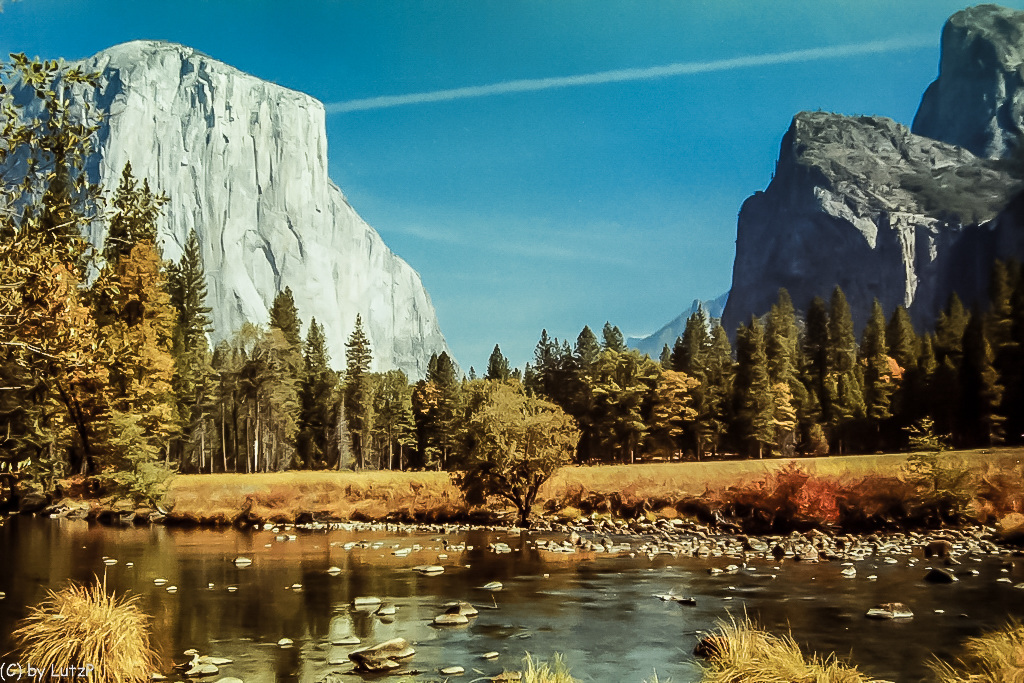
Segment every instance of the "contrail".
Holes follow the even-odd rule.
[[[934,46],[934,38],[915,36],[896,39],[746,56],[702,62],[684,62],[652,67],[621,69],[558,77],[510,80],[491,84],[408,94],[383,96],[325,104],[325,111],[330,114],[395,107],[399,106],[473,98],[512,93],[536,91],[589,85],[646,80],[775,65],[911,50]]]

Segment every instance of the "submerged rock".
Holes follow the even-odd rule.
[[[909,607],[902,603],[898,602],[891,602],[878,605],[868,610],[866,616],[870,618],[881,619],[904,619],[913,617],[913,613]]]

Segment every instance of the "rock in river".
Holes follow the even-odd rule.
[[[933,568],[925,575],[924,580],[931,583],[939,583],[948,584],[958,581],[958,578],[949,571],[937,568]]]
[[[350,653],[349,658],[355,665],[357,670],[364,672],[386,671],[394,669],[400,666],[396,660],[408,658],[414,655],[415,651],[404,638],[396,638],[379,644]]]
[[[909,607],[902,603],[896,602],[891,602],[878,605],[868,610],[866,614],[867,617],[878,619],[897,619],[912,618],[913,614]]]

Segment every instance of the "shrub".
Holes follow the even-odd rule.
[[[159,664],[151,645],[148,626],[150,619],[138,606],[138,596],[120,597],[107,593],[105,579],[89,587],[73,584],[58,592],[50,591],[47,598],[31,609],[12,636],[26,664],[42,672],[63,672],[72,667],[92,667],[85,676],[89,683],[147,683]]]
[[[805,681],[817,683],[871,683],[871,680],[852,667],[837,661],[833,654],[823,659],[816,656],[806,659],[791,636],[777,637],[757,628],[749,619],[735,620],[720,624],[718,638],[724,641],[724,646],[713,648],[713,653],[706,666],[700,683],[789,683],[795,681]]]
[[[1024,626],[1019,623],[1011,623],[999,631],[968,639],[966,646],[967,655],[957,663],[956,667],[937,661],[931,667],[938,683],[1007,683],[1024,681]]]
[[[576,679],[572,677],[562,655],[557,653],[553,657],[550,663],[535,663],[528,652],[523,659],[522,683],[576,683]]]

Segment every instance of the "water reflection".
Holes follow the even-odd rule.
[[[423,533],[301,532],[295,541],[281,540],[272,532],[242,533],[231,530],[184,530],[159,527],[116,530],[74,522],[16,518],[0,528],[0,589],[9,596],[0,603],[0,651],[9,651],[12,625],[49,590],[106,573],[110,588],[137,593],[153,621],[155,641],[168,663],[188,648],[236,660],[221,672],[254,683],[282,681],[317,682],[330,672],[340,672],[342,682],[363,680],[350,672],[347,654],[359,646],[335,644],[353,635],[367,644],[402,636],[418,649],[405,668],[431,673],[452,664],[493,674],[518,665],[525,651],[543,658],[562,651],[579,681],[643,681],[657,668],[659,676],[683,683],[700,679],[691,653],[698,631],[713,628],[718,619],[747,612],[779,633],[791,629],[798,642],[825,652],[848,654],[869,674],[898,681],[922,680],[930,653],[953,654],[966,637],[1003,624],[1009,616],[1022,614],[1024,591],[1012,587],[1024,579],[1020,566],[1004,572],[999,557],[967,563],[980,574],[948,586],[923,584],[924,562],[909,568],[906,556],[893,566],[871,558],[857,563],[858,578],[843,579],[838,563],[806,564],[756,561],[736,574],[708,576],[708,566],[722,567],[733,560],[656,557],[565,556],[537,550],[528,537],[472,532],[446,538],[466,550],[445,549],[439,536]],[[481,610],[467,627],[434,627],[430,622],[452,600],[469,600]],[[909,622],[874,622],[863,618],[868,606],[896,600],[909,603],[917,616]],[[395,617],[377,616],[373,607],[352,609],[354,599],[374,595],[397,606]],[[663,592],[697,597],[697,606],[684,606],[652,597]],[[411,569],[420,564],[442,564],[447,570],[439,576],[424,576]],[[493,541],[507,542],[514,552],[500,555],[486,549]],[[490,581],[502,581],[504,589],[493,593],[479,588]],[[153,583],[158,577],[179,588],[174,594]],[[252,558],[251,566],[240,568],[233,562],[238,555]],[[484,661],[481,653],[499,651],[498,660]],[[283,637],[294,641],[291,649],[277,647]],[[103,565],[104,556],[119,560],[113,567]],[[332,565],[342,569],[336,577],[325,572]],[[345,549],[345,544],[361,541],[368,544]]]

